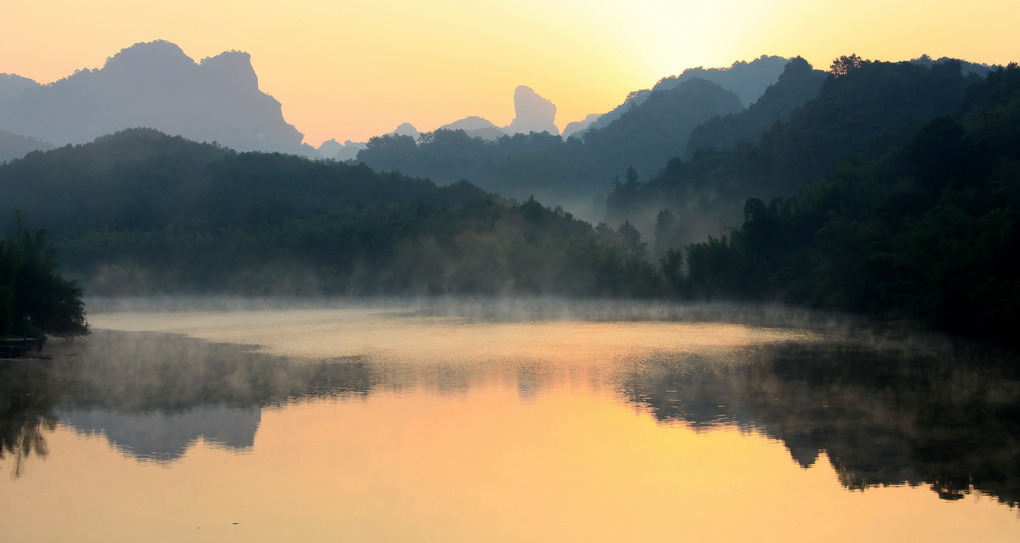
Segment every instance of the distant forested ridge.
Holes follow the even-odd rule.
[[[1015,326],[1020,320],[1020,70],[1015,63],[990,72],[985,79],[965,85],[952,62],[930,67],[856,61],[847,70],[827,80],[819,101],[813,102],[746,153],[754,154],[777,148],[780,137],[810,149],[814,142],[835,142],[857,152],[838,166],[835,153],[815,155],[808,171],[830,169],[824,179],[801,190],[797,196],[767,201],[753,197],[744,203],[742,228],[686,247],[688,271],[683,280],[692,297],[777,301],[861,313],[885,319],[908,319],[1017,344]],[[866,81],[885,89],[904,89],[901,93],[874,96],[862,103],[853,91]],[[839,121],[837,132],[811,121],[825,112]],[[851,117],[840,104],[860,104]]]
[[[520,204],[487,193],[465,181],[438,188],[433,182],[336,162],[315,161],[291,155],[238,152],[145,129],[132,129],[98,139],[92,143],[33,153],[0,166],[0,214],[21,208],[33,222],[50,229],[64,269],[82,281],[92,294],[148,294],[166,292],[261,294],[367,294],[492,293],[508,294],[645,295],[660,294],[656,267],[644,259],[638,234],[630,225],[597,228],[530,199]]]
[[[616,223],[627,219],[648,235],[658,231],[659,246],[679,247],[705,238],[740,222],[745,199],[753,197],[769,200],[776,197],[787,197],[834,174],[838,165],[874,158],[903,143],[932,118],[956,113],[963,105],[966,86],[982,81],[978,75],[963,72],[961,62],[950,60],[927,65],[910,62],[865,62],[854,56],[856,64],[848,72],[838,75],[831,73],[820,79],[803,61],[792,61],[778,82],[767,90],[755,106],[730,116],[710,121],[697,128],[685,159],[679,155],[668,162],[660,173],[643,183],[638,178],[615,184],[607,199],[607,221]],[[799,101],[810,95],[813,88],[817,95],[797,105]]]
[[[1015,64],[986,71],[959,61],[874,62],[853,55],[837,58],[825,74],[796,58],[750,108],[741,109],[735,94],[705,80],[689,79],[648,98],[605,127],[590,129],[584,140],[534,133],[487,141],[455,131],[377,138],[366,150],[399,171],[427,171],[459,181],[440,186],[430,180],[358,165],[269,153],[242,153],[145,129],[123,131],[86,144],[33,153],[0,166],[0,217],[21,208],[33,224],[49,229],[64,269],[95,294],[210,293],[261,294],[471,294],[648,297],[779,302],[920,323],[1017,344],[1012,327],[1020,318],[1020,69]],[[599,174],[621,167],[605,200],[605,221],[595,226],[527,194],[579,195]],[[488,191],[494,186],[516,187],[516,201]],[[488,179],[485,191],[472,178]]]
[[[377,170],[397,171],[446,183],[466,178],[486,189],[520,199],[533,195],[550,202],[587,202],[607,189],[611,181],[632,166],[643,172],[653,173],[661,168],[669,158],[683,154],[690,136],[697,126],[712,117],[740,111],[742,104],[734,93],[704,79],[689,79],[669,88],[654,92],[603,128],[591,128],[581,137],[562,138],[545,132],[505,136],[493,141],[472,137],[460,130],[438,130],[413,138],[409,136],[389,135],[372,138],[365,149],[359,152],[358,160]]]

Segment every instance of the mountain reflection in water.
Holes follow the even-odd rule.
[[[33,458],[49,455],[46,434],[61,425],[84,435],[101,435],[123,454],[146,462],[177,463],[197,440],[234,453],[250,453],[265,412],[320,401],[352,402],[409,390],[454,398],[493,384],[512,386],[523,403],[564,382],[578,383],[590,393],[608,395],[665,425],[680,425],[699,431],[731,427],[781,441],[799,467],[811,468],[823,455],[832,463],[842,485],[851,491],[889,485],[927,486],[945,500],[956,500],[976,490],[1014,508],[1020,503],[1020,362],[1014,355],[958,347],[916,348],[907,340],[867,344],[810,333],[728,325],[657,323],[604,323],[553,321],[514,324],[433,317],[419,320],[402,316],[392,329],[370,329],[365,320],[351,319],[351,337],[313,356],[286,356],[277,349],[240,344],[224,330],[208,333],[221,343],[176,333],[98,330],[89,338],[74,342],[53,342],[52,360],[0,360],[0,460],[16,478],[32,468]],[[716,340],[679,340],[685,334],[715,334]],[[630,349],[617,343],[641,342]]]

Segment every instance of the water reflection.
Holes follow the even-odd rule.
[[[239,452],[252,447],[263,408],[320,396],[353,397],[366,395],[373,384],[369,363],[355,356],[310,363],[295,363],[290,359],[259,353],[250,347],[212,343],[179,335],[151,333],[130,333],[100,330],[86,340],[54,343],[51,360],[0,360],[0,458],[13,458],[13,475],[20,475],[28,458],[48,454],[44,430],[52,430],[58,422],[85,434],[101,434],[124,453],[143,460],[170,461],[181,457],[190,445],[200,439]]]
[[[157,411],[137,413],[124,413],[108,409],[61,409],[57,415],[60,422],[83,434],[102,435],[121,452],[141,460],[151,460],[157,462],[169,462],[181,458],[189,448],[200,439],[206,443],[236,452],[244,452],[252,449],[261,417],[261,408],[240,408],[212,405],[202,405],[182,411],[174,412]]]
[[[68,392],[68,382],[52,363],[27,359],[0,359],[0,460],[7,462],[14,477],[21,475],[29,458],[47,456],[48,452],[44,431],[53,430],[58,422],[53,408]]]
[[[948,348],[935,352],[869,347],[844,342],[787,344],[746,352],[747,364],[719,366],[703,361],[678,365],[671,361],[647,360],[621,382],[621,391],[635,403],[646,407],[659,421],[678,422],[697,427],[728,425],[757,430],[784,443],[795,461],[806,469],[825,451],[845,488],[856,490],[885,485],[928,485],[944,500],[958,500],[975,488],[1012,506],[1020,504],[1020,362],[1013,355],[964,348]]]
[[[782,441],[795,463],[807,469],[825,453],[847,490],[881,485],[927,485],[943,499],[955,500],[976,489],[1014,507],[1020,502],[1020,364],[1011,356],[950,349],[935,352],[888,346],[870,347],[847,341],[789,340],[723,349],[634,349],[638,354],[627,357],[614,350],[610,362],[554,354],[545,362],[535,352],[492,344],[489,356],[478,358],[483,349],[471,350],[472,361],[428,357],[423,364],[377,353],[317,359],[287,357],[236,344],[216,343],[176,334],[100,331],[86,341],[57,345],[53,360],[5,361],[0,366],[0,452],[18,477],[31,457],[47,455],[45,434],[60,423],[84,435],[102,435],[124,454],[147,461],[174,462],[198,439],[234,452],[251,451],[265,409],[277,409],[315,399],[352,400],[409,389],[456,397],[495,383],[514,388],[520,401],[531,402],[548,388],[574,383],[590,391],[610,393],[666,424],[680,424],[697,429],[736,427]],[[552,323],[558,335],[570,323]],[[431,335],[455,332],[445,329],[424,332]],[[534,342],[552,341],[528,332]],[[481,329],[486,342],[494,339]]]

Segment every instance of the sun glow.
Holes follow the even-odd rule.
[[[650,87],[659,79],[695,66],[722,66],[768,54],[803,57],[823,69],[833,57],[854,52],[866,58],[902,60],[922,55],[957,57],[988,64],[1014,61],[1020,52],[1009,25],[1020,17],[1020,5],[1012,1],[984,0],[965,4],[861,1],[851,9],[832,1],[787,0],[767,4],[742,0],[725,4],[686,1],[638,0],[631,2],[571,0],[553,3],[526,0],[510,3],[485,0],[470,3],[448,0],[426,3],[395,0],[372,2],[327,2],[308,0],[293,2],[132,2],[113,0],[87,3],[58,0],[47,3],[19,2],[5,8],[0,24],[0,72],[18,74],[47,84],[81,69],[101,67],[106,58],[135,43],[163,39],[174,42],[196,60],[228,50],[249,51],[263,90],[282,102],[286,119],[297,127],[313,146],[328,138],[364,140],[408,121],[423,131],[471,115],[480,115],[502,126],[513,118],[513,88],[526,84],[556,104],[558,126],[616,107],[630,91]]]

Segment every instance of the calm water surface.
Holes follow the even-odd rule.
[[[1007,355],[978,354],[934,339],[741,324],[650,320],[611,311],[582,315],[438,311],[390,307],[111,312],[89,315],[96,332],[83,341],[50,344],[51,360],[0,361],[0,542],[195,541],[487,541],[997,541],[1020,541],[1020,362]]]

